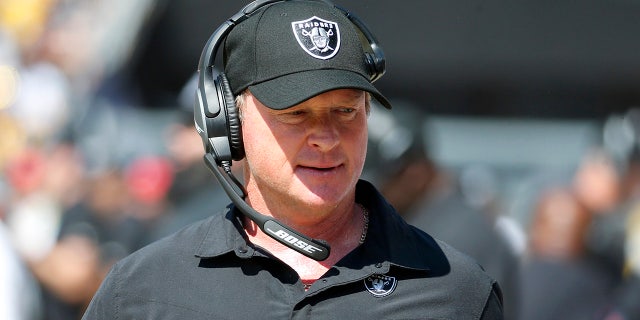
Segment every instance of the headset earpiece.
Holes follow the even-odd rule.
[[[365,53],[365,62],[370,76],[369,79],[372,83],[378,79],[383,76],[384,70],[385,69],[382,69],[383,71],[379,71],[381,70],[380,65],[380,60],[376,58],[375,54],[371,53]],[[385,68],[384,67],[384,62],[383,60],[383,64],[382,68]]]
[[[335,8],[339,10],[355,25],[362,35],[367,44],[364,49],[365,49],[364,59],[369,75],[369,80],[373,83],[384,75],[386,67],[385,57],[382,48],[377,44],[377,40],[373,34],[368,28],[365,23],[352,13],[341,7],[334,5]]]
[[[220,85],[220,90],[225,107],[228,127],[227,131],[229,139],[231,158],[236,161],[244,158],[244,150],[239,112],[235,102],[235,99],[230,87],[228,79],[224,73],[220,73],[217,80]]]
[[[211,67],[203,72],[211,71],[213,80],[206,84],[200,86],[197,91],[196,102],[194,109],[194,115],[196,128],[202,139],[205,148],[205,152],[213,154],[219,166],[223,161],[240,160],[244,157],[244,151],[242,139],[241,127],[238,110],[235,103],[235,99],[229,85],[229,83],[224,73],[215,74]]]

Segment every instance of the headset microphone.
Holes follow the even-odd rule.
[[[330,247],[325,241],[317,239],[311,239],[284,225],[272,218],[262,214],[249,206],[244,200],[244,195],[241,195],[225,177],[217,165],[214,157],[210,152],[204,156],[205,162],[222,186],[229,197],[238,209],[246,216],[256,223],[262,231],[276,240],[294,250],[308,257],[318,261],[323,261],[330,255]],[[243,189],[231,173],[228,166],[224,169],[226,174],[231,178],[236,186],[242,191]]]

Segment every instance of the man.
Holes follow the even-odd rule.
[[[371,84],[372,78],[358,30],[363,30],[342,11],[322,1],[298,1],[292,0],[251,7],[247,19],[234,26],[224,40],[224,69],[240,115],[244,154],[243,173],[246,204],[263,215],[294,229],[301,236],[279,239],[252,218],[238,201],[221,212],[161,240],[124,259],[114,267],[85,313],[84,319],[294,319],[310,318],[327,319],[502,319],[501,294],[497,284],[471,259],[404,222],[370,183],[359,179],[364,164],[367,141],[367,119],[370,95],[389,108],[390,104]],[[316,243],[331,245],[330,255],[317,259],[304,255],[284,243],[304,236],[323,240]],[[303,37],[314,27],[323,27],[329,36],[329,51],[319,54]]]

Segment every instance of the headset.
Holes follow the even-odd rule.
[[[245,155],[238,110],[235,104],[235,99],[225,74],[215,69],[215,61],[218,49],[234,26],[244,21],[260,9],[275,3],[294,0],[256,0],[247,5],[217,28],[208,40],[200,57],[198,67],[197,86],[194,108],[194,119],[197,132],[201,136],[205,150],[204,160],[231,200],[242,213],[255,222],[262,231],[281,243],[306,256],[319,261],[325,260],[329,256],[330,246],[323,240],[309,238],[268,216],[261,214],[249,206],[244,200],[246,193],[243,186],[234,176],[231,171],[232,160],[241,160]],[[305,0],[324,3],[340,10],[360,31],[364,49],[364,58],[370,82],[378,80],[385,72],[385,62],[384,53],[373,35],[362,21],[353,14],[325,0]]]

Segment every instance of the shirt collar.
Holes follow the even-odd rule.
[[[201,258],[210,258],[226,254],[235,251],[244,254],[248,249],[247,243],[240,219],[233,204],[229,204],[222,212],[215,213],[206,223],[206,231],[202,237],[200,243],[195,252],[195,256]]]
[[[359,180],[356,189],[356,201],[364,206],[369,212],[369,226],[365,242],[342,260],[339,264],[368,266],[376,270],[376,274],[389,269],[392,265],[405,268],[426,271],[431,269],[431,261],[427,258],[430,256],[429,251],[434,250],[441,251],[433,239],[425,233],[407,224],[372,184],[364,180]]]
[[[429,259],[431,250],[438,255],[442,255],[441,250],[433,238],[406,223],[376,189],[373,185],[366,181],[359,180],[356,187],[356,201],[366,207],[369,212],[369,226],[365,242],[336,264],[336,267],[344,267],[356,269],[369,269],[375,273],[384,273],[393,265],[405,268],[420,270],[428,270],[432,268],[433,261]],[[229,205],[225,210],[215,215],[207,221],[208,225],[195,254],[199,258],[211,258],[234,252],[240,257],[247,258],[253,255],[254,251],[247,243],[246,235],[242,227],[238,212],[234,205]]]

